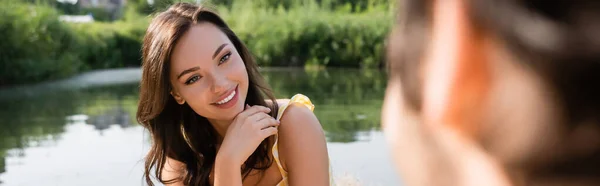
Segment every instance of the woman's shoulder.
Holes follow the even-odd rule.
[[[301,126],[295,126],[299,124],[306,125],[312,125],[317,126],[321,128],[320,124],[317,119],[311,108],[304,104],[296,102],[290,102],[285,105],[279,108],[284,108],[279,119],[282,125],[286,125],[285,129],[286,128],[292,128],[303,127]],[[286,127],[288,124],[293,126]]]
[[[284,112],[280,119],[280,124],[278,128],[278,134],[280,158],[284,170],[288,170],[289,166],[297,165],[303,161],[309,159],[314,160],[323,158],[327,159],[326,146],[326,141],[323,129],[319,121],[313,111],[314,106],[309,101],[299,101],[297,97],[291,99],[284,107]],[[321,152],[310,155],[305,153],[309,152]],[[321,162],[319,159],[314,162]]]
[[[279,134],[280,138],[293,138],[300,137],[307,133],[323,133],[322,127],[318,120],[316,116],[313,112],[314,106],[308,97],[301,94],[297,94],[289,99],[280,107],[280,112],[278,117],[281,123],[279,127]]]

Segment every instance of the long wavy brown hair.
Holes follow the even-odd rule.
[[[177,3],[165,11],[158,14],[152,21],[146,32],[143,42],[143,56],[142,67],[143,71],[140,88],[140,97],[137,114],[137,121],[150,132],[152,141],[151,148],[146,157],[144,177],[148,185],[152,185],[151,171],[162,184],[182,181],[186,185],[210,185],[209,176],[214,165],[217,152],[216,146],[219,137],[215,130],[206,118],[195,113],[188,104],[179,105],[170,94],[172,87],[169,80],[170,62],[172,51],[181,36],[195,24],[204,23],[211,23],[220,29],[233,44],[243,60],[248,74],[249,86],[245,103],[251,105],[260,105],[270,107],[273,112],[269,113],[275,118],[278,109],[276,104],[266,104],[265,97],[276,103],[273,93],[259,73],[257,65],[245,46],[221,18],[215,13],[203,7],[185,3]],[[253,169],[263,172],[272,164],[273,160],[269,155],[271,138],[266,138],[247,160],[242,167],[242,174],[245,179]],[[186,164],[181,177],[170,180],[163,180],[161,173],[168,157]]]

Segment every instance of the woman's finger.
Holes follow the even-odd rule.
[[[273,135],[277,134],[278,130],[276,127],[268,127],[260,131],[262,136],[261,136],[263,139]]]
[[[255,123],[265,119],[272,118],[271,116],[267,114],[262,112],[257,112],[259,113],[255,113],[255,114],[248,117],[247,120],[249,122]]]
[[[272,110],[270,108],[258,105],[255,105],[243,111],[235,117],[239,118],[244,119],[249,117],[257,113],[268,113]]]
[[[261,120],[256,124],[261,128],[259,129],[264,130],[266,128],[272,127],[276,127],[279,126],[280,122],[271,117],[268,117],[270,118],[266,118]]]

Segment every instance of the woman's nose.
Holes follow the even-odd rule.
[[[227,79],[224,75],[216,74],[214,75],[212,75],[212,84],[211,91],[214,93],[222,93],[228,91],[228,83]]]

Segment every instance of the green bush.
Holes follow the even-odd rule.
[[[260,1],[234,1],[230,6],[219,6],[218,12],[246,45],[261,66],[286,66],[353,67],[370,68],[383,66],[384,40],[390,28],[393,15],[387,7],[372,3],[363,11],[356,13],[348,2],[345,6],[338,6],[334,11],[322,5],[327,1],[305,0],[289,8],[279,6],[275,8],[263,5],[268,0]],[[151,7],[143,4],[144,0],[131,0],[135,6],[126,7],[122,20],[112,22],[76,23],[65,23],[58,21],[58,11],[49,5],[19,3],[13,0],[0,0],[0,34],[7,39],[0,43],[0,85],[31,82],[64,77],[86,70],[135,66],[140,65],[142,39],[151,17],[140,14],[140,10],[149,11]],[[384,0],[365,0],[365,2],[376,2]]]
[[[74,24],[69,25],[77,34],[77,43],[81,46],[77,53],[81,60],[85,62],[85,69],[97,69],[140,66],[141,42],[147,23],[143,21],[138,24],[121,22],[109,23],[96,23]]]
[[[82,8],[79,12],[78,14],[91,14],[95,21],[100,21],[105,22],[112,21],[113,19],[112,15],[106,10],[103,8],[93,7],[89,7],[91,8]]]
[[[360,12],[367,11],[375,7],[389,7],[394,4],[395,4],[395,0],[251,0],[254,4],[261,8],[276,8],[293,9],[304,6],[309,5],[317,5],[327,11],[335,10],[340,9],[346,9],[352,12]],[[220,7],[233,8],[235,4],[245,1],[243,0],[206,0],[202,2],[213,4]],[[159,1],[173,2],[177,2],[182,0],[161,0]]]
[[[4,38],[0,45],[0,85],[43,80],[68,76],[78,71],[82,65],[81,61],[77,61],[77,55],[72,52],[74,44],[73,33],[70,29],[63,24],[59,22],[57,11],[49,7],[7,2],[0,2],[0,35]]]
[[[84,70],[133,66],[139,66],[141,42],[148,20],[143,18],[139,21],[126,23],[122,22],[104,23],[100,22],[80,24],[72,24],[60,22],[58,18],[58,11],[47,6],[10,2],[0,2],[0,15],[4,19],[0,19],[0,34],[6,38],[0,44],[0,85],[34,82],[59,78],[69,76]]]

